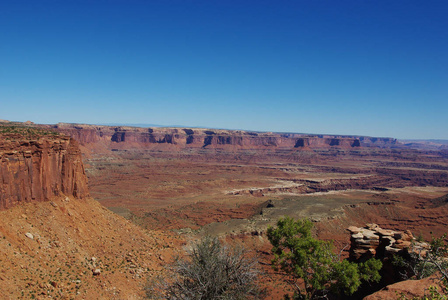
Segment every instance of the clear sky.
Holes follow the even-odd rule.
[[[68,122],[81,123],[139,123],[269,131],[387,136],[399,138],[431,138],[448,139],[448,1],[378,0],[335,1],[331,0],[284,1],[180,0],[87,0],[1,0],[0,5],[0,119],[46,123]]]

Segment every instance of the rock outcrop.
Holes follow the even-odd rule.
[[[377,224],[368,224],[362,228],[352,226],[347,229],[351,235],[351,246],[349,254],[349,260],[360,263],[372,258],[379,259],[382,263],[382,268],[380,271],[381,279],[379,283],[368,285],[364,285],[358,292],[355,298],[360,299],[367,295],[379,290],[387,286],[409,278],[415,274],[411,266],[418,257],[425,257],[430,247],[427,243],[417,241],[409,230],[401,231],[388,230],[380,228]],[[390,299],[387,297],[382,298],[374,297],[369,297],[366,299]]]
[[[47,135],[28,137],[24,136],[20,134],[0,134],[0,209],[6,209],[24,202],[41,201],[49,200],[56,196],[73,196],[77,198],[83,198],[88,196],[87,181],[78,144],[75,140],[69,137],[60,135]]]
[[[363,261],[373,257],[381,259],[392,257],[394,254],[411,251],[425,251],[429,248],[428,244],[416,241],[412,233],[408,230],[403,232],[383,229],[376,224],[368,224],[362,228],[352,226],[347,229],[351,235],[350,261]]]

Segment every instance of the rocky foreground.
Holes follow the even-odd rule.
[[[360,262],[364,261],[370,258],[375,258],[379,259],[383,262],[382,277],[382,285],[388,284],[387,286],[376,292],[364,298],[364,300],[397,299],[419,299],[430,294],[429,288],[435,288],[439,291],[443,290],[440,280],[441,276],[438,272],[426,278],[418,280],[408,280],[402,281],[406,270],[398,265],[394,265],[394,256],[400,256],[406,260],[410,258],[410,255],[425,258],[428,254],[430,247],[428,243],[417,240],[409,230],[401,231],[383,229],[376,224],[367,224],[365,227],[359,227],[351,226],[347,229],[351,235],[350,260]]]

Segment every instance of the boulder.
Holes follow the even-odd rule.
[[[95,276],[99,276],[101,274],[101,270],[97,268],[97,269],[92,270],[93,275]]]

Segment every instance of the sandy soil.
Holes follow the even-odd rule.
[[[107,210],[92,199],[81,200],[61,197],[49,202],[40,202],[25,204],[0,212],[0,289],[1,299],[140,299],[143,294],[143,286],[148,278],[163,271],[162,266],[181,250],[184,242],[175,236],[156,231],[145,231],[128,221]],[[95,275],[94,270],[99,270],[101,274]]]

